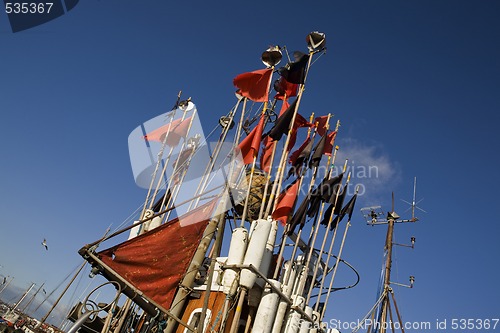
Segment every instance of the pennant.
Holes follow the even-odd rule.
[[[326,135],[323,135],[315,147],[310,161],[309,162],[309,168],[318,167],[320,163],[324,150],[324,148],[326,140]]]
[[[280,68],[279,73],[287,81],[290,83],[299,84],[304,84],[305,80],[306,69],[309,59],[309,55],[298,51],[294,52],[295,61],[287,64],[285,67]]]
[[[238,89],[238,93],[243,96],[255,102],[264,102],[268,101],[268,97],[272,74],[273,70],[270,68],[244,73],[239,75],[234,78],[233,83]]]
[[[309,122],[302,116],[298,113],[297,113],[294,121],[294,125],[292,126],[292,130],[290,135],[290,139],[286,150],[289,151],[292,149],[296,142],[296,140],[298,128],[305,127],[310,127],[314,126],[313,124]]]
[[[307,215],[307,209],[309,204],[309,200],[310,196],[308,195],[301,204],[293,216],[289,224],[288,231],[287,229],[287,234],[288,236],[292,235],[298,225],[300,225],[300,230],[305,224],[305,223]]]
[[[281,116],[290,106],[289,102],[287,101],[289,100],[284,100],[282,103],[282,105],[278,116]]]
[[[321,224],[327,226],[330,220],[332,213],[336,215],[339,215],[341,211],[343,204],[347,191],[347,185],[348,187],[347,183],[339,194],[337,198],[337,202],[335,204],[335,196],[332,196],[329,201],[331,203],[325,212],[323,219],[320,223]],[[333,220],[329,230],[333,230],[336,226],[336,223],[332,223],[334,222]]]
[[[261,118],[258,124],[238,146],[240,150],[245,164],[251,164],[255,155],[256,157],[258,153],[263,131],[265,118],[262,114]]]
[[[278,203],[276,208],[272,214],[272,218],[279,221],[284,227],[292,210],[298,195],[299,189],[299,182],[297,178],[284,192],[283,191],[280,195]]]
[[[269,173],[271,166],[271,159],[273,148],[275,141],[273,140],[268,136],[266,136],[263,140],[263,149],[260,158],[260,167],[264,172]]]
[[[327,137],[323,151],[323,155],[324,154],[328,156],[331,156],[333,149],[335,140],[337,133],[337,131],[334,131],[327,135]]]
[[[314,123],[315,124],[317,133],[322,136],[327,132],[328,118],[330,117],[326,116],[322,116],[315,118]]]
[[[330,179],[326,178],[312,191],[311,196],[311,202],[307,215],[310,217],[317,215],[322,201],[331,203],[331,197],[334,201],[341,184],[343,177],[343,173],[342,173]]]
[[[313,142],[309,136],[303,143],[296,151],[291,154],[289,158],[289,162],[292,166],[289,171],[288,176],[289,178],[294,172],[296,175],[300,174],[302,165],[304,161],[308,160],[312,149]]]
[[[274,85],[274,89],[277,93],[274,97],[275,99],[284,100],[284,101],[288,99],[289,97],[293,97],[297,95],[298,85],[298,84],[288,82],[284,77],[280,77],[279,79],[275,81]]]
[[[355,204],[357,197],[357,192],[342,209],[339,215],[338,214],[332,222],[331,229],[333,231],[332,227],[336,226],[337,224],[341,222],[345,215],[348,215],[348,221],[352,220],[351,219]]]
[[[145,135],[144,139],[148,141],[156,141],[161,143],[165,142],[169,146],[175,146],[179,144],[181,138],[186,136],[188,132],[192,116],[183,120],[182,119],[178,119],[162,126],[159,128]]]
[[[295,99],[293,103],[288,107],[288,109],[281,114],[276,121],[273,127],[270,131],[268,135],[274,140],[279,141],[283,134],[288,134],[293,116],[295,112],[296,104],[297,100]]]

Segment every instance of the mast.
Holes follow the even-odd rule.
[[[390,289],[390,277],[392,262],[392,258],[393,238],[395,218],[397,215],[394,211],[394,206],[392,212],[388,214],[388,225],[386,239],[385,247],[386,255],[385,267],[384,280],[384,285],[383,289],[386,296],[383,299],[381,309],[381,318],[380,325],[381,329],[380,332],[385,333],[386,329],[386,324],[387,314],[389,303],[389,299],[388,292]],[[394,194],[392,194],[393,200],[394,202]]]
[[[414,216],[415,190],[414,188],[414,197],[412,205],[412,215],[411,219],[401,219],[399,215],[394,211],[394,193],[392,193],[392,209],[385,218],[380,206],[376,206],[363,208],[361,210],[368,224],[372,225],[387,224],[387,228],[386,239],[384,249],[385,261],[383,271],[383,284],[381,289],[380,296],[375,304],[358,326],[353,332],[357,332],[365,320],[370,316],[371,322],[368,328],[367,332],[380,333],[385,333],[389,326],[394,333],[395,329],[392,312],[392,305],[396,311],[397,318],[401,332],[405,332],[400,314],[391,285],[396,285],[411,288],[413,287],[414,277],[410,276],[409,280],[411,284],[407,285],[391,281],[392,257],[394,245],[406,247],[414,248],[415,237],[411,237],[411,245],[399,244],[394,242],[394,231],[396,223],[415,222],[419,220]]]
[[[23,309],[20,311],[25,312],[27,309],[31,304],[34,300],[35,298],[42,289],[45,284],[44,282],[37,290],[27,303],[23,308]]]
[[[14,311],[18,307],[27,296],[30,291],[32,290],[35,285],[35,283],[32,283],[30,287],[26,290],[20,299],[12,308]]]

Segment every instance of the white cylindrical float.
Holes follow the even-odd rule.
[[[273,291],[271,287],[267,286],[265,289],[260,303],[255,317],[255,321],[253,326],[252,333],[270,333],[272,329],[276,312],[280,297],[277,293]],[[275,280],[270,280],[274,287],[280,288],[280,282]]]
[[[295,310],[291,310],[287,319],[287,322],[285,328],[284,333],[296,333],[299,331],[301,318],[301,314]],[[305,299],[304,297],[295,295],[296,296],[292,296],[293,304],[294,307],[297,307],[303,309],[305,304]]]
[[[309,332],[312,325],[312,323],[306,320],[303,320],[300,325],[300,333],[307,333]],[[313,308],[309,306],[306,306],[304,312],[311,318],[312,318]]]
[[[233,232],[232,236],[227,260],[225,264],[228,265],[241,265],[243,261],[246,249],[248,242],[248,231],[244,228],[236,228]],[[238,270],[229,268],[224,271],[224,273],[222,282],[223,286],[223,290],[224,294],[229,295],[233,295],[238,287],[237,278],[238,274]]]
[[[271,228],[271,220],[258,219],[255,228],[252,233],[243,262],[243,265],[251,265],[257,268],[260,268]],[[240,285],[244,287],[248,290],[252,288],[256,280],[257,276],[255,273],[248,269],[242,269],[240,275]]]
[[[259,270],[263,275],[267,277],[268,275],[273,256],[274,248],[278,227],[277,221],[273,221],[271,224],[271,229],[268,238]],[[257,278],[256,283],[262,288],[264,288],[265,280],[261,278]]]
[[[294,283],[297,271],[295,266],[290,260],[284,263],[285,271],[289,271],[288,275],[288,279],[287,283],[282,285],[282,292],[286,297],[290,297],[292,293]],[[288,310],[288,303],[284,300],[280,300],[280,301],[274,322],[272,333],[280,333],[283,325],[284,319]]]

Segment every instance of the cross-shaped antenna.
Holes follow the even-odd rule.
[[[412,213],[411,216],[411,221],[416,221],[419,219],[415,217],[415,208],[425,213],[427,213],[427,212],[419,207],[417,207],[417,204],[420,203],[423,199],[423,198],[418,201],[416,201],[416,185],[417,179],[418,178],[414,177],[414,184],[413,195],[413,199],[411,203],[405,200],[401,199],[404,202],[410,205],[410,206],[406,211],[410,210],[410,208]]]

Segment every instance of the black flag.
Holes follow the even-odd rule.
[[[323,153],[326,141],[326,136],[327,138],[326,132],[321,138],[314,149],[311,159],[309,162],[309,168],[318,167],[320,163]]]
[[[279,69],[279,74],[286,79],[287,82],[298,84],[304,84],[307,64],[310,56],[299,51],[294,52],[295,61],[287,64],[286,66]]]
[[[330,179],[326,178],[315,188],[311,194],[311,203],[306,215],[310,217],[315,216],[318,212],[320,207],[321,201],[326,202],[330,201],[331,197],[335,198],[336,195],[340,188],[341,183],[343,178],[343,173],[342,173]]]
[[[348,220],[350,221],[351,219],[355,204],[357,196],[357,192],[350,200],[342,209],[339,215],[338,214],[332,222],[331,228],[333,231],[333,227],[334,227],[343,219],[345,215],[348,215]]]
[[[348,187],[347,183],[337,197],[337,202],[335,202],[336,195],[332,195],[332,196],[329,201],[330,205],[325,212],[323,219],[320,223],[321,224],[327,226],[332,214],[332,212],[336,215],[340,214],[343,204],[347,191],[347,185]],[[330,229],[332,230],[336,227],[336,223],[332,223]],[[333,210],[334,206],[335,208],[334,212]]]
[[[307,208],[309,204],[309,195],[308,195],[301,204],[293,216],[289,224],[287,235],[290,236],[294,231],[298,224],[300,227],[301,228],[305,225]]]
[[[268,134],[272,139],[276,141],[280,140],[283,134],[287,134],[290,128],[292,119],[295,111],[297,99],[294,100],[294,101],[288,108],[277,120],[273,127]]]

